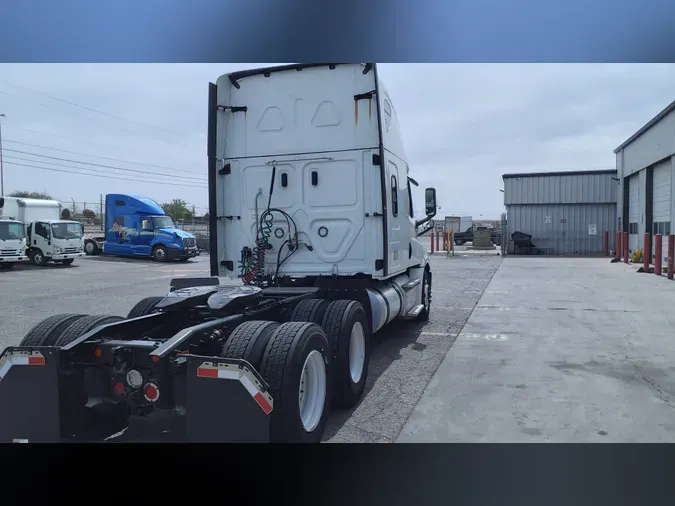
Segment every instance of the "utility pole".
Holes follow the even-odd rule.
[[[3,163],[3,159],[2,138],[2,118],[6,117],[6,115],[0,112],[0,197],[4,196],[4,184]]]

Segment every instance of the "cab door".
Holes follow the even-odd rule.
[[[114,216],[112,227],[107,231],[106,238],[105,253],[116,255],[127,255],[131,254],[130,243],[127,234],[127,230],[125,226],[125,216]]]
[[[51,256],[53,249],[51,245],[51,232],[49,223],[41,222],[34,222],[31,237],[31,247],[38,249],[46,256]]]
[[[129,234],[130,245],[132,254],[140,256],[151,256],[151,245],[154,238],[154,229],[151,217],[141,217],[133,234]]]

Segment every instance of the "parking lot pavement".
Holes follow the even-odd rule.
[[[398,322],[386,327],[375,337],[365,397],[354,410],[332,413],[325,438],[327,442],[391,442],[396,438],[433,375],[455,340],[499,265],[500,257],[441,257],[432,257],[433,287],[431,318],[427,323]],[[178,277],[208,275],[208,255],[182,263],[158,263],[142,259],[121,259],[113,257],[86,257],[69,266],[52,265],[42,268],[26,265],[0,274],[0,349],[10,345],[16,345],[30,328],[48,316],[61,313],[107,314],[125,316],[136,302],[145,297],[166,293],[171,278]]]
[[[422,325],[411,322],[396,322],[384,328],[375,338],[375,346],[372,352],[365,397],[354,410],[334,413],[331,417],[326,435],[326,442],[391,442],[395,440],[423,393],[428,383],[448,352],[499,265],[501,257],[495,255],[482,257],[459,256],[453,257],[432,257],[431,262],[433,276],[431,317],[429,321]]]
[[[671,309],[675,304],[675,284],[664,277],[636,273],[637,267],[611,263],[606,259],[569,259],[506,257],[454,345],[437,371],[397,441],[410,442],[672,442],[675,436],[675,318]]]
[[[125,316],[134,304],[145,297],[167,293],[171,278],[198,275],[208,275],[208,256],[200,256],[187,262],[159,264],[150,260],[134,258],[128,259],[109,257],[87,257],[79,259],[69,266],[50,264],[44,267],[38,267],[28,264],[17,265],[10,271],[0,271],[0,350],[9,345],[16,345],[33,326],[46,317],[60,313],[104,314]]]

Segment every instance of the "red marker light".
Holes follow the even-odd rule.
[[[159,389],[156,385],[152,383],[147,383],[144,389],[144,398],[150,402],[155,402],[159,399],[160,395]]]
[[[125,392],[125,388],[124,384],[118,382],[114,384],[113,389],[114,393],[119,396],[120,396]]]
[[[95,348],[94,355],[97,357],[101,357],[102,355],[102,350],[97,348],[96,350]]]
[[[152,361],[156,363],[160,361],[160,357],[156,355],[153,355],[152,357]]]

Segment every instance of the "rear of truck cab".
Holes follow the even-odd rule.
[[[244,275],[250,258],[255,262],[259,249],[255,245],[261,237],[272,247],[265,252],[265,271],[290,276],[366,276],[381,280],[405,272],[409,267],[424,264],[426,251],[415,235],[407,163],[397,117],[390,98],[379,79],[375,64],[312,64],[248,71],[221,76],[213,87],[210,134],[210,185],[215,193],[209,201],[218,209],[211,223],[221,240],[212,249],[212,272],[234,278]]]

